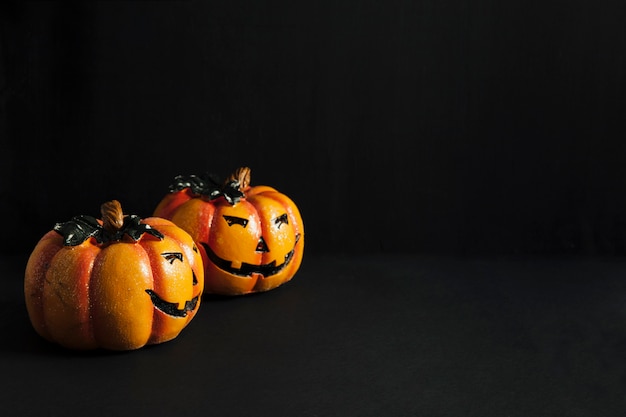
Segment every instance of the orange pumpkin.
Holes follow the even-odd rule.
[[[239,169],[222,184],[212,179],[195,176],[186,177],[178,176],[170,189],[170,193],[164,197],[155,210],[154,215],[170,219],[194,238],[202,253],[205,270],[205,292],[224,295],[237,295],[271,290],[292,279],[301,264],[304,245],[304,230],[300,213],[293,201],[283,194],[268,186],[250,186],[250,168],[244,167]]]
[[[59,223],[38,242],[27,263],[24,286],[26,306],[33,328],[46,339],[72,349],[93,349],[130,350],[171,340],[193,319],[200,305],[204,277],[201,256],[192,238],[184,231],[168,220],[157,218],[141,219],[137,216],[123,216],[119,202],[113,201],[102,205],[102,221],[89,216],[78,216],[65,223]]]

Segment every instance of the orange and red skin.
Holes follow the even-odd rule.
[[[242,190],[243,196],[236,204],[230,204],[223,196],[210,201],[207,197],[192,194],[189,188],[170,193],[163,198],[152,215],[169,219],[189,233],[197,243],[202,255],[205,272],[205,293],[225,295],[240,295],[271,290],[291,280],[301,265],[304,245],[304,231],[302,219],[298,208],[290,198],[270,186],[249,186]],[[266,277],[256,273],[245,278],[220,269],[208,258],[203,244],[208,245],[219,257],[231,261],[235,264],[243,262],[256,265],[265,264],[275,260],[277,264],[281,264],[285,255],[293,249],[295,253],[288,266],[276,274]],[[289,228],[293,228],[293,233],[274,233],[270,230],[272,213],[278,214],[277,209],[289,215]],[[246,228],[241,228],[226,226],[221,220],[224,214],[247,218],[250,222]],[[258,240],[262,235],[270,248],[269,253],[256,253],[255,248]],[[299,235],[297,242],[295,235]]]
[[[202,294],[204,279],[201,255],[193,250],[195,244],[188,234],[168,220],[148,217],[142,221],[165,235],[161,240],[145,233],[137,242],[127,237],[120,241],[101,244],[91,237],[77,246],[64,246],[62,235],[52,230],[42,237],[31,254],[26,267],[24,286],[26,306],[33,327],[45,339],[68,348],[82,350],[101,348],[115,350],[131,350],[174,339],[196,314],[200,304],[200,296],[195,309],[183,317],[172,317],[155,308],[146,289],[153,290],[166,301],[182,303]],[[184,263],[168,263],[160,254],[169,251],[183,252]],[[192,270],[198,282],[193,286]]]

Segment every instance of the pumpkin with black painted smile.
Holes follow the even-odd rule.
[[[237,170],[223,184],[195,176],[185,177],[179,176],[170,188],[171,193],[167,195],[156,208],[154,215],[170,219],[177,225],[191,234],[201,250],[205,269],[205,292],[226,295],[235,295],[266,291],[275,288],[292,279],[301,264],[304,244],[304,233],[302,220],[298,209],[289,197],[268,186],[250,186],[250,169],[245,167]]]
[[[204,274],[200,252],[190,235],[169,220],[158,218],[141,219],[137,216],[123,216],[119,202],[113,201],[102,205],[102,221],[89,216],[77,216],[65,223],[59,223],[41,239],[30,256],[26,269],[24,288],[27,308],[31,322],[38,333],[48,340],[72,349],[96,349],[129,350],[174,339],[195,316],[200,304],[204,280]]]

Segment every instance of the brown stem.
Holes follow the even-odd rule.
[[[240,167],[233,173],[228,177],[226,181],[227,183],[234,180],[238,181],[240,191],[246,191],[250,184],[250,175],[251,177],[250,171],[251,171],[249,167]]]
[[[122,210],[121,205],[118,200],[112,200],[101,205],[101,213],[103,224],[103,228],[108,231],[114,233],[120,229],[123,225],[123,220],[124,218]]]

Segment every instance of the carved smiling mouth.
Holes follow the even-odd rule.
[[[215,254],[211,248],[205,243],[201,243],[205,249],[208,257],[214,265],[223,270],[234,275],[239,276],[248,277],[255,273],[268,277],[276,274],[282,271],[290,263],[294,256],[295,248],[295,244],[293,249],[285,255],[283,264],[276,265],[276,260],[266,264],[257,265],[246,263],[241,263],[241,267],[237,268],[232,267],[232,262],[221,258]],[[299,233],[296,237],[296,245],[300,238]]]
[[[178,303],[174,303],[166,301],[159,297],[154,291],[150,289],[145,289],[146,293],[150,296],[153,304],[157,309],[171,316],[175,317],[182,318],[187,316],[188,312],[195,310],[197,306],[199,298],[199,295],[195,297],[190,300],[186,301],[184,307],[181,309],[178,308]],[[194,285],[198,282],[194,274],[193,273]]]

